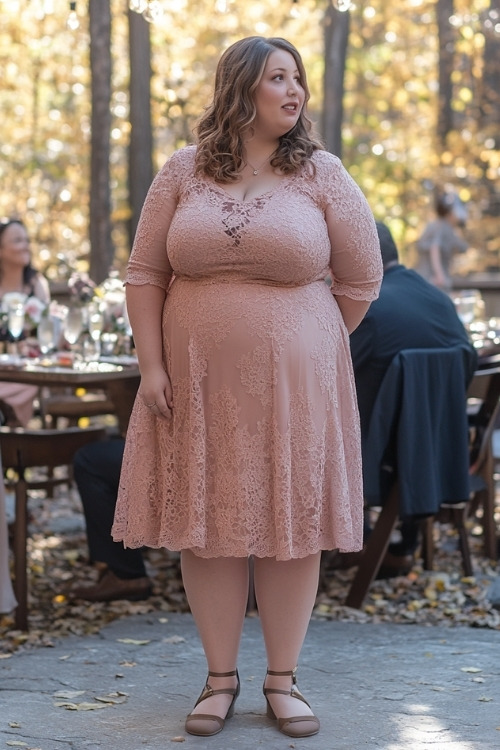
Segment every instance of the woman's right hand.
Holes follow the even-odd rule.
[[[141,381],[139,393],[145,405],[155,416],[165,419],[171,419],[173,406],[173,398],[171,382],[169,376],[161,366],[151,372],[141,373]]]

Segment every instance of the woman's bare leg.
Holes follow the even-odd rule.
[[[248,598],[248,558],[200,558],[188,549],[181,552],[181,565],[183,582],[189,605],[201,639],[207,661],[209,671],[221,673],[229,672],[236,669],[239,648]],[[191,713],[214,714],[224,719],[232,699],[231,695],[223,694],[210,697],[202,701]],[[209,681],[213,690],[236,687],[237,682],[236,677],[210,677]]]
[[[273,558],[254,558],[254,578],[255,592],[265,643],[269,669],[278,672],[290,671],[296,667],[306,633],[317,594],[321,552],[304,558],[282,561],[277,561]],[[281,718],[313,713],[305,704],[290,696],[271,694],[269,700],[276,715]],[[286,676],[266,676],[266,687],[287,690],[291,689],[291,678]]]

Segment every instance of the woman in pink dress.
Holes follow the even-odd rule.
[[[167,161],[152,184],[144,206],[127,272],[127,302],[142,378],[128,431],[113,536],[131,547],[147,546],[181,550],[183,583],[208,662],[208,681],[185,725],[189,733],[208,736],[219,732],[232,714],[239,689],[237,659],[248,594],[248,556],[254,556],[254,586],[269,663],[264,685],[268,716],[278,720],[278,730],[293,738],[316,734],[320,723],[296,687],[295,670],[317,592],[321,549],[359,550],[362,545],[362,493],[360,435],[348,337],[377,295],[382,273],[376,227],[365,198],[336,157],[324,151],[313,135],[305,107],[309,96],[303,64],[297,50],[284,39],[252,37],[235,42],[223,55],[217,69],[213,102],[197,125],[197,145],[179,150]]]

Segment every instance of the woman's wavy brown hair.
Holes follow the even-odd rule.
[[[239,173],[244,164],[243,134],[251,128],[256,116],[254,93],[262,77],[269,55],[277,49],[289,52],[295,60],[305,95],[304,105],[295,126],[280,138],[278,147],[270,163],[272,167],[278,168],[285,174],[293,173],[309,162],[313,151],[324,148],[312,132],[312,123],[306,112],[306,104],[310,97],[305,70],[300,54],[290,42],[280,37],[267,38],[252,36],[240,40],[227,49],[220,58],[216,73],[213,101],[199,121],[194,131],[197,139],[196,171],[224,184],[239,180]]]

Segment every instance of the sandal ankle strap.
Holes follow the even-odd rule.
[[[292,677],[292,681],[295,685],[296,681],[296,679],[297,665],[293,670],[283,671],[275,671],[268,669],[267,670],[267,674],[273,676],[290,676]]]
[[[234,671],[219,673],[221,672],[216,672],[208,671],[208,675],[214,677],[226,677],[235,676],[239,675],[237,670],[232,670]]]
[[[285,677],[289,674],[292,678],[297,672],[297,667],[292,668],[294,669],[290,669],[285,672],[275,672],[274,670],[270,669],[267,670],[267,674],[273,675],[273,677]]]

